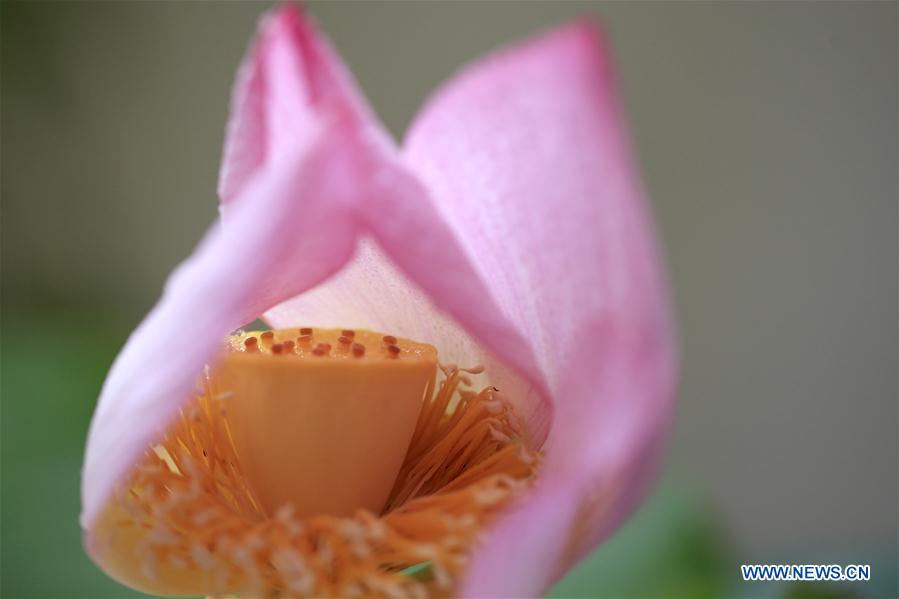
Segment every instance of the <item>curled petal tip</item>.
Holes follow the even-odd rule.
[[[314,140],[321,128],[342,120],[354,119],[358,127],[374,117],[346,67],[306,11],[296,3],[285,3],[261,17],[255,39],[239,69],[232,94],[231,113],[227,126],[218,189],[222,205],[237,200],[249,179],[285,156],[293,155]]]

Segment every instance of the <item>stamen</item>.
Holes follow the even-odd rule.
[[[432,373],[405,457],[383,510],[360,509],[346,515],[300,514],[291,503],[266,508],[249,480],[235,436],[235,424],[247,425],[241,413],[241,392],[221,385],[221,371],[206,374],[202,392],[183,409],[177,423],[134,471],[129,485],[108,508],[95,532],[104,544],[104,568],[118,578],[153,594],[241,594],[247,596],[431,597],[448,595],[466,566],[468,553],[481,531],[518,494],[529,486],[539,467],[539,455],[523,446],[512,408],[492,386],[475,393],[464,388],[464,373],[475,374],[481,370],[444,367],[444,378],[438,383]],[[265,353],[247,357],[245,377],[261,364],[272,364],[274,374],[297,363],[329,369],[339,362],[365,369],[383,362],[385,367],[409,369],[415,354],[408,341],[382,338],[387,352],[366,355],[364,340],[377,345],[379,339],[366,332],[354,333],[350,351],[310,362],[302,358],[329,344],[321,341],[311,352],[298,348],[293,359],[268,360]],[[268,337],[272,353],[294,351],[277,331]],[[391,346],[411,352],[409,358],[397,363],[390,359]],[[234,349],[249,349],[248,337],[231,340]],[[334,340],[338,333],[321,331],[320,339]],[[280,398],[281,411],[291,406]],[[353,444],[352,435],[338,441]]]

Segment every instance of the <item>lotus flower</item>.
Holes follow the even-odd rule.
[[[86,548],[100,568],[127,585],[157,594],[227,594],[311,596],[533,596],[542,592],[629,516],[653,480],[672,410],[677,370],[665,280],[616,91],[608,48],[596,24],[579,20],[475,62],[438,90],[415,119],[402,146],[397,148],[373,114],[337,54],[301,8],[285,4],[264,17],[235,83],[220,180],[221,218],[169,280],[158,304],[130,338],[108,374],[90,429],[81,484]],[[261,315],[276,329],[264,332],[238,330]]]

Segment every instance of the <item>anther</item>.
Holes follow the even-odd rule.
[[[299,336],[296,341],[298,345],[308,346],[311,342],[312,338],[310,334],[306,334]]]
[[[285,353],[293,353],[294,347],[294,341],[290,340],[286,340],[282,342],[283,349]]]
[[[312,353],[317,356],[322,356],[326,355],[330,352],[331,348],[330,344],[324,343],[320,343],[314,348]]]
[[[359,358],[365,356],[365,345],[358,343],[353,343],[352,350],[353,356]]]
[[[391,357],[395,358],[399,356],[400,350],[399,346],[398,346],[394,344],[390,344],[392,345],[388,345],[387,349],[388,353]]]
[[[272,345],[271,350],[272,354],[279,355],[283,352],[284,347],[281,343],[277,343]]]
[[[347,329],[341,331],[341,335],[347,337],[352,338],[356,335],[354,330]]]
[[[264,331],[260,336],[262,342],[267,344],[272,342],[274,337],[274,335],[272,331]]]
[[[256,337],[249,337],[244,340],[244,344],[246,351],[251,352],[258,352],[258,341]]]
[[[338,342],[342,345],[348,345],[352,342],[352,338],[350,336],[342,335],[338,338]]]
[[[311,336],[314,330],[310,327],[304,327],[304,328],[299,329],[300,335],[306,335]]]
[[[386,335],[388,336],[384,336],[382,340],[383,340],[384,344],[389,345],[394,345],[398,342],[396,337],[391,335]]]

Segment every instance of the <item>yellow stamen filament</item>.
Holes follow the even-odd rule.
[[[365,331],[301,331],[319,343],[345,336],[352,340],[353,351],[312,358],[315,346],[285,348],[282,340],[297,334],[295,330],[258,335],[262,343],[245,343],[252,335],[233,337],[229,346],[241,355],[206,374],[201,392],[182,411],[179,420],[136,468],[128,485],[110,504],[93,531],[93,544],[106,572],[130,585],[154,594],[242,594],[249,596],[422,597],[448,595],[466,564],[467,556],[480,531],[535,475],[539,458],[521,443],[512,410],[492,386],[475,393],[466,387],[466,370],[444,367],[442,382],[426,376],[405,455],[387,499],[376,508],[361,506],[346,513],[303,513],[292,500],[275,507],[259,495],[259,478],[249,477],[242,441],[236,440],[235,429],[243,420],[233,410],[244,390],[233,373],[228,385],[228,369],[243,370],[248,380],[261,373],[272,374],[268,364],[288,364],[284,372],[304,368],[298,363],[329,364],[343,374],[338,360],[358,369],[367,359],[372,370],[405,368],[406,373],[422,369],[408,363],[431,359],[422,345],[388,336],[381,339]],[[428,562],[427,580],[403,574],[402,569]],[[311,493],[328,499],[332,489],[311,489]],[[353,445],[353,437],[335,439],[333,443]],[[271,352],[276,342],[282,345],[280,356]],[[303,350],[311,357],[295,358]],[[366,475],[361,469],[350,477]],[[313,369],[303,375],[318,376]]]

